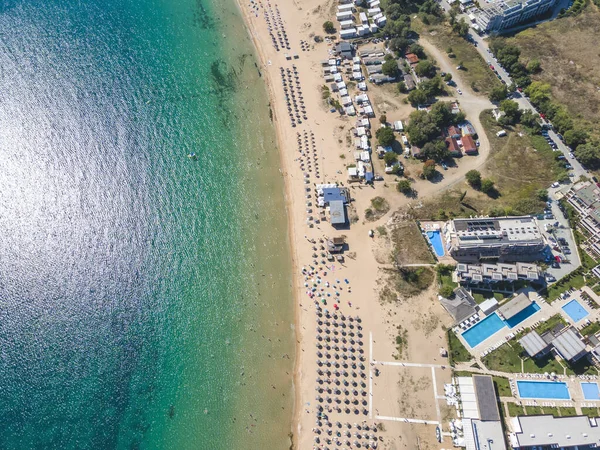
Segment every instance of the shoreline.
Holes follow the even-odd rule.
[[[294,328],[294,352],[295,350],[292,383],[294,397],[292,403],[293,413],[291,419],[291,449],[299,448],[298,444],[300,421],[300,384],[298,379],[300,371],[300,356],[302,344],[301,334],[299,328],[301,322],[299,304],[300,298],[297,289],[299,280],[297,275],[298,259],[295,228],[291,208],[292,191],[286,159],[284,153],[284,140],[282,136],[281,124],[275,106],[278,100],[273,89],[273,81],[268,70],[265,70],[268,65],[268,60],[259,38],[255,35],[249,14],[239,0],[234,1],[243,19],[246,31],[256,52],[265,86],[268,96],[271,115],[275,133],[284,186],[287,225],[289,240],[289,253],[291,257],[291,273]]]

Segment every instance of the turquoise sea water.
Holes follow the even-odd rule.
[[[268,114],[268,104],[249,44],[234,4],[196,0],[11,0],[0,3],[0,416],[0,449],[197,449],[286,448],[291,419],[293,346],[290,275],[282,181],[277,170],[278,156]],[[186,158],[189,152],[197,153],[197,161]]]

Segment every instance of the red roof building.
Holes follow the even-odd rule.
[[[477,147],[473,139],[470,135],[466,135],[462,137],[462,139],[463,151],[467,154],[476,154],[478,151]]]
[[[457,140],[453,137],[448,137],[445,139],[446,145],[452,157],[458,157],[462,156],[462,152],[458,144]]]
[[[446,129],[446,136],[454,138],[460,138],[461,134],[461,130],[457,127],[453,125]]]
[[[407,53],[405,56],[409,64],[415,64],[419,62],[419,59],[417,55],[413,53]]]

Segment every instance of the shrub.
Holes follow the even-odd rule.
[[[323,28],[326,33],[331,34],[335,33],[336,30],[335,29],[334,25],[331,21],[327,21],[323,24]]]
[[[467,181],[472,187],[476,189],[480,189],[482,181],[480,172],[476,170],[469,170],[465,175]]]
[[[407,195],[411,193],[412,192],[412,188],[410,180],[404,179],[406,180],[400,180],[397,184],[397,189],[398,191]]]
[[[481,191],[487,194],[492,194],[495,190],[494,183],[492,180],[488,179],[483,179],[481,182]]]
[[[387,127],[381,127],[376,132],[376,137],[380,145],[384,147],[388,147],[391,146],[395,139],[394,134],[392,129]]]

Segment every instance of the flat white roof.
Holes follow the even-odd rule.
[[[575,448],[575,446],[594,445],[600,445],[600,428],[595,418],[590,420],[587,416],[565,417],[556,418],[551,415],[542,415],[540,416],[520,416],[513,419],[513,426],[515,430],[514,437],[516,438],[519,447],[540,446],[550,446]]]

